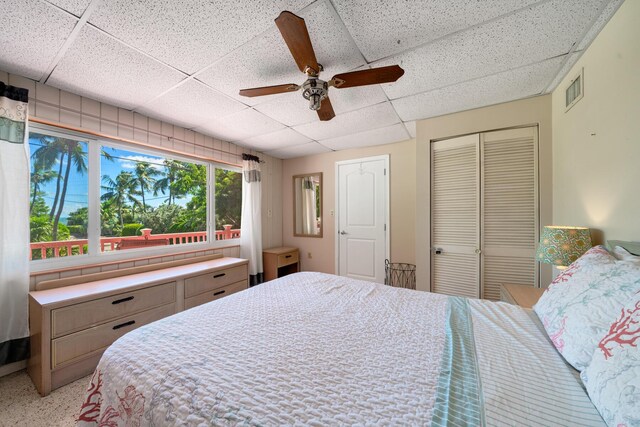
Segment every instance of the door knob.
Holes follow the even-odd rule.
[[[344,231],[340,231],[339,234],[344,235],[349,234],[343,230]]]
[[[481,249],[477,248],[476,250],[475,248],[475,253],[477,254],[481,254],[482,250],[481,252]]]

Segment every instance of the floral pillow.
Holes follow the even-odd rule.
[[[589,395],[602,416],[609,426],[640,426],[640,293],[636,293],[629,303],[619,310],[617,318],[612,322],[607,331],[601,338],[595,351],[591,363],[587,369],[580,374]]]
[[[640,265],[616,260],[603,246],[597,246],[592,248],[560,274],[550,285],[534,308],[555,347],[572,366],[581,371],[587,367],[600,339],[622,307],[640,288]]]

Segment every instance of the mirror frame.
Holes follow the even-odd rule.
[[[324,190],[323,185],[323,172],[315,172],[313,173],[308,173],[293,175],[292,177],[293,197],[292,201],[293,209],[293,234],[295,237],[299,237],[322,238],[323,236],[324,221],[323,206],[323,194]],[[319,176],[320,194],[320,200],[319,206],[321,218],[319,233],[317,234],[304,234],[296,232],[296,178],[302,178],[311,176],[315,176]]]

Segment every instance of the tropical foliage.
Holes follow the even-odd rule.
[[[153,234],[203,231],[207,230],[207,169],[204,165],[150,156],[139,156],[135,159],[127,157],[128,166],[105,168],[105,162],[123,161],[122,150],[103,148],[101,152],[103,173],[101,179],[100,202],[101,236],[139,235],[139,228],[151,228]],[[31,144],[31,192],[30,196],[31,242],[42,242],[75,239],[86,239],[88,234],[89,211],[85,200],[84,205],[70,212],[69,206],[76,207],[68,196],[70,188],[76,188],[69,182],[88,175],[87,142],[35,133],[30,136]],[[228,170],[215,168],[215,213],[215,227],[219,230],[228,224],[235,228],[240,228],[242,188],[242,174]],[[34,260],[40,256],[34,252]],[[79,196],[86,199],[86,193]]]

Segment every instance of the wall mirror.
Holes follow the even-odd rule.
[[[294,236],[305,237],[322,237],[322,173],[318,172],[293,176],[294,225]]]

